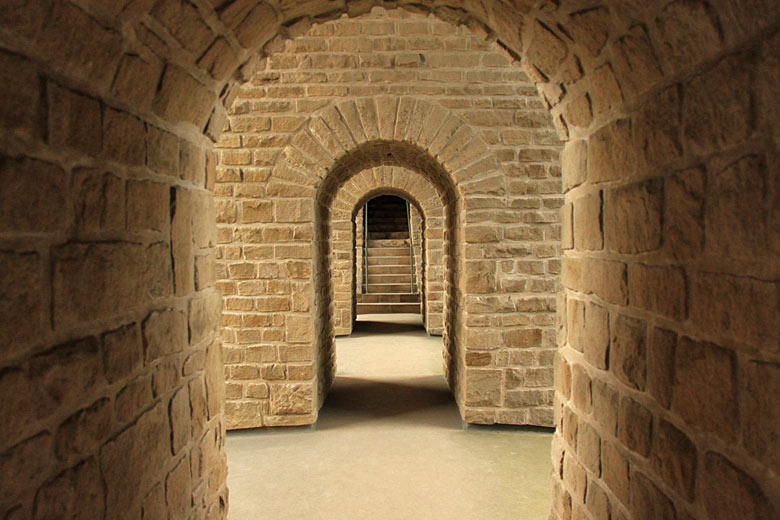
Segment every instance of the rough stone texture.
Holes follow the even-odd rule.
[[[353,254],[355,214],[370,195],[397,194],[414,201],[425,218],[419,260],[427,331],[445,336],[444,364],[464,416],[473,422],[519,422],[550,426],[555,277],[558,267],[559,143],[526,75],[501,50],[465,29],[449,25],[434,17],[380,9],[360,18],[324,23],[291,40],[275,45],[235,92],[229,112],[229,128],[217,143],[218,285],[224,295],[223,338],[229,364],[225,372],[231,389],[229,427],[256,427],[285,420],[278,413],[298,415],[304,411],[274,404],[274,384],[270,393],[251,394],[249,389],[279,381],[306,381],[318,376],[318,393],[307,413],[314,418],[336,363],[329,336],[350,333],[361,256]],[[597,222],[600,218],[601,196],[587,210]],[[310,245],[325,241],[330,239],[320,258]],[[263,348],[266,356],[248,360],[248,352]],[[330,276],[329,288],[321,287],[317,273]],[[323,314],[323,307],[333,302],[333,316]],[[590,240],[593,247],[602,247],[600,235]],[[386,28],[379,35],[372,31],[378,23]],[[461,329],[446,329],[457,318]],[[456,208],[455,198],[461,196],[463,208]],[[242,406],[263,412],[255,416]],[[466,365],[481,369],[463,372]]]
[[[670,514],[669,501],[678,518],[777,518],[780,484],[771,458],[761,456],[767,440],[743,432],[772,427],[771,400],[749,407],[758,376],[764,398],[776,385],[776,371],[752,369],[754,363],[777,366],[778,159],[778,14],[776,1],[546,2],[486,2],[414,2],[413,9],[474,27],[518,57],[537,86],[542,106],[529,88],[507,93],[502,105],[549,109],[559,136],[590,149],[586,169],[565,172],[566,204],[595,189],[603,190],[605,251],[566,251],[561,262],[550,260],[551,273],[560,272],[567,298],[607,305],[611,316],[624,314],[703,345],[701,364],[667,346],[656,359],[652,334],[647,346],[647,393],[629,387],[611,372],[590,366],[594,419],[568,405],[572,395],[558,394],[557,416],[565,418],[554,443],[578,478],[554,474],[552,518],[588,517],[621,519]],[[263,49],[266,56],[314,22],[367,12],[376,2],[284,2],[278,6],[255,0],[212,2],[62,2],[13,2],[0,8],[1,69],[7,78],[0,97],[0,153],[11,162],[35,166],[2,173],[0,244],[2,255],[1,396],[18,418],[4,423],[0,462],[0,510],[11,519],[50,515],[103,517],[91,473],[123,431],[139,447],[144,443],[139,415],[163,408],[176,389],[153,396],[150,382],[163,359],[111,384],[100,373],[102,336],[168,307],[187,312],[195,290],[195,257],[212,255],[200,231],[211,223],[207,202],[197,211],[184,211],[186,192],[214,188],[216,162],[206,139],[218,139],[228,121],[218,94],[231,106],[238,92],[214,77],[227,72],[215,68],[215,56],[238,57],[237,81],[248,81],[263,59],[246,60]],[[163,362],[179,371],[179,362],[201,353],[209,421],[201,436],[185,448],[192,470],[192,517],[224,518],[227,513],[222,424],[222,363],[213,323],[201,342]],[[692,502],[651,461],[622,449],[616,436],[618,400],[629,395],[684,434],[698,451],[702,468]],[[701,368],[733,363],[740,415],[728,418],[739,439],[707,430],[690,407],[667,409],[666,397],[654,389],[653,371],[677,358],[687,374],[702,379]],[[142,256],[120,264],[142,289],[172,285],[171,251],[175,251],[176,293],[139,294],[130,289],[115,301],[85,276],[79,286],[62,281],[55,294],[74,296],[74,306],[54,297],[51,267],[90,243],[98,250],[139,250],[163,241],[169,253],[140,271],[127,267]],[[185,459],[159,452],[150,479],[136,479],[146,465],[124,446],[114,454],[124,465],[125,480],[104,478],[106,497],[125,496],[130,518],[167,516],[167,475]],[[689,284],[687,321],[631,304],[626,274],[634,264],[684,269]],[[126,232],[126,181],[162,182],[176,192],[175,246],[154,231]],[[81,460],[60,461],[54,454],[54,434],[64,420],[104,398],[114,401],[115,423],[107,444],[91,444]],[[600,475],[587,464],[593,453],[575,449],[577,423],[590,423],[602,439]],[[527,134],[510,127],[546,124],[548,114],[522,110],[504,135],[488,133],[490,146],[504,138],[521,143]],[[238,174],[259,183],[268,175],[263,155],[236,154]],[[205,173],[181,175],[183,141],[194,143],[207,156]],[[610,264],[609,290],[584,289],[591,265]],[[502,309],[541,305],[533,298],[508,301],[480,296],[467,306],[500,305]],[[286,269],[298,279],[309,281],[313,266],[306,257],[289,261]],[[451,78],[432,75],[415,86],[417,95],[447,86]],[[421,131],[426,109],[398,105],[398,112]],[[100,282],[119,273],[96,255],[88,262]],[[587,363],[563,336],[559,355],[567,365]],[[596,130],[609,127],[613,153],[608,160],[594,140]],[[333,139],[322,145],[349,146],[350,134],[331,117]],[[294,97],[281,82],[259,100],[281,102]],[[343,78],[363,70],[353,51],[345,50]],[[398,71],[414,71],[416,48],[393,63]],[[14,401],[28,387],[44,392],[33,406]],[[290,171],[289,182],[303,198],[313,196],[309,186]],[[258,240],[249,254],[272,259],[275,247]],[[688,396],[703,402],[711,386],[684,385]],[[511,180],[511,190],[544,187],[544,181]],[[451,32],[418,38],[422,46],[441,44]],[[527,225],[504,233],[504,239],[534,235]],[[484,105],[471,122],[499,120]],[[271,129],[271,118],[244,118],[256,128]],[[505,247],[505,241],[472,247],[472,252]],[[133,117],[143,122],[147,137],[140,143]],[[380,122],[368,124],[370,135],[386,135]],[[178,385],[183,388],[197,363],[190,362]],[[467,91],[479,84],[473,76],[455,90]],[[85,300],[97,314],[81,315],[77,308]],[[94,179],[85,186],[80,172],[87,164]],[[75,350],[62,344],[77,344],[85,356],[61,355]],[[298,124],[289,119],[275,123],[277,130]],[[370,123],[373,110],[353,111]],[[537,264],[517,261],[527,275]],[[487,145],[482,140],[466,143],[464,150]],[[729,214],[737,219],[733,229],[723,225]],[[754,215],[753,227],[745,227],[744,215]],[[546,219],[540,210],[527,224]],[[326,77],[325,89],[340,86]],[[52,360],[64,370],[48,371]],[[71,489],[84,499],[75,505]],[[234,239],[221,232],[223,244]]]

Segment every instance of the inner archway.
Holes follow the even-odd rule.
[[[328,332],[319,335],[318,351],[320,364],[319,393],[321,403],[335,376],[335,359],[333,313],[333,278],[331,272],[331,246],[332,206],[343,186],[362,171],[381,166],[392,166],[414,171],[434,187],[443,209],[444,220],[443,249],[447,274],[445,278],[444,339],[445,372],[450,386],[460,406],[458,372],[458,360],[461,356],[453,333],[457,328],[459,294],[455,288],[457,281],[456,251],[457,247],[458,199],[456,189],[450,175],[425,150],[405,142],[389,141],[373,141],[364,144],[338,159],[325,178],[318,192],[315,219],[315,243],[319,243],[318,254],[315,258],[319,272],[325,274],[316,278],[315,294],[319,296],[317,329]],[[361,202],[367,201],[370,195],[363,195],[352,207],[353,220]],[[406,186],[409,180],[405,178],[399,184]]]
[[[367,202],[375,197],[386,195],[397,196],[409,202],[412,228],[411,246],[414,254],[410,263],[413,267],[414,290],[419,291],[422,307],[423,324],[428,334],[441,335],[443,326],[444,288],[444,211],[441,198],[435,187],[423,176],[414,171],[396,167],[383,166],[364,170],[350,179],[340,190],[333,203],[332,224],[335,321],[334,326],[336,335],[348,335],[352,330],[352,325],[357,315],[357,304],[365,275],[364,241],[363,230],[365,224],[362,209]],[[378,274],[394,272],[392,267],[371,269]],[[367,299],[381,301],[382,297],[372,297]]]

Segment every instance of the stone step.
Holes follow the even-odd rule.
[[[408,256],[410,247],[406,246],[407,247],[371,247],[367,248],[368,254],[370,256]]]
[[[399,239],[409,239],[408,231],[396,232],[374,232],[370,231],[368,237],[369,241],[374,240]]]
[[[369,238],[368,243],[369,249],[375,247],[401,247],[405,246],[409,248],[410,242],[408,238],[404,239],[381,239]]]
[[[358,303],[420,303],[420,293],[364,293],[357,295]]]
[[[399,284],[403,283],[407,284],[407,285],[411,283],[411,274],[407,272],[408,273],[394,274],[368,274],[368,284]]]
[[[416,286],[410,287],[409,282],[404,284],[373,284],[363,285],[363,293],[409,293],[412,288],[412,292],[416,291]]]
[[[417,314],[421,312],[420,303],[357,303],[357,314],[381,314],[404,313],[412,313]]]
[[[378,257],[368,256],[367,259],[367,263],[369,266],[374,265],[410,265],[412,260],[407,256],[403,257],[379,256]]]
[[[390,275],[395,274],[411,274],[411,265],[368,265],[368,275],[382,275],[386,274]]]

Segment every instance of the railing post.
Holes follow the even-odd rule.
[[[410,293],[414,293],[415,272],[414,267],[414,253],[413,248],[414,248],[412,227],[410,205],[409,201],[406,201],[407,218],[410,246]]]
[[[368,209],[368,201],[364,207],[364,230],[363,234],[364,238],[363,248],[364,252],[364,283],[363,292],[365,295],[368,291],[368,215],[367,217]]]

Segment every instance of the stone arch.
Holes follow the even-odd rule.
[[[357,239],[356,222],[360,222],[359,213],[366,202],[379,195],[394,195],[406,199],[420,216],[422,227],[419,240],[425,241],[414,245],[420,250],[414,254],[424,266],[418,265],[417,279],[421,281],[423,323],[429,334],[441,334],[443,319],[443,266],[440,261],[443,236],[443,208],[440,197],[435,188],[420,175],[413,171],[397,168],[381,167],[362,171],[342,186],[332,208],[333,222],[333,261],[334,285],[342,288],[333,290],[336,310],[334,325],[336,335],[350,334],[355,317],[356,291],[362,269],[360,252],[356,258],[354,244]],[[435,287],[428,291],[428,281]],[[344,236],[337,237],[340,229]]]
[[[618,515],[638,516],[651,510],[690,516],[776,517],[778,489],[776,450],[763,432],[776,430],[776,382],[777,309],[761,305],[777,297],[777,151],[769,137],[777,135],[777,8],[770,2],[607,2],[582,9],[566,3],[479,3],[431,3],[437,15],[481,27],[526,61],[564,136],[568,136],[563,242],[572,249],[562,263],[563,282],[573,303],[561,326],[565,347],[559,369],[560,430],[555,443],[554,518],[584,507],[582,482]],[[17,281],[8,291],[11,352],[3,355],[3,394],[15,402],[42,388],[40,376],[65,365],[83,381],[100,371],[104,351],[132,360],[132,373],[99,374],[90,389],[68,382],[64,399],[37,411],[22,401],[1,448],[9,461],[31,452],[41,456],[15,487],[2,505],[25,514],[47,480],[79,476],[105,489],[109,506],[134,513],[142,507],[166,507],[158,482],[179,482],[183,458],[195,446],[207,464],[193,480],[193,489],[209,489],[191,505],[167,504],[177,513],[193,506],[224,517],[226,506],[221,428],[219,349],[202,347],[215,338],[219,303],[213,299],[207,216],[212,158],[204,134],[216,138],[225,119],[217,101],[231,72],[275,34],[294,36],[299,19],[379,5],[310,2],[270,8],[259,2],[179,3],[40,1],[1,13],[4,75],[18,79],[2,97],[4,177],[14,181],[6,192],[3,233],[11,233],[2,257]],[[117,419],[116,429],[86,445],[84,466],[69,467],[51,455],[51,434],[69,417],[104,398],[113,400],[121,386],[152,397],[148,407]],[[140,359],[142,324],[151,313],[169,309],[177,338],[195,339],[181,349],[189,359],[186,383],[151,392],[143,384],[169,365]],[[674,454],[707,471],[672,475],[644,457],[647,429],[619,431],[601,405],[621,401],[627,424],[653,424],[686,447]],[[611,342],[619,362],[650,359],[642,383],[603,367],[598,351],[580,357],[577,338],[600,339],[605,309],[620,328]],[[192,417],[197,439],[169,435],[174,420],[164,416],[175,395],[178,410],[186,394],[201,412],[205,391],[209,410]],[[177,441],[172,454],[132,450],[134,438]],[[98,453],[122,461],[122,474],[95,477]],[[144,281],[105,297],[90,288],[116,280]],[[716,387],[725,415],[700,413]],[[663,292],[669,279],[690,281],[690,293]],[[747,307],[761,310],[737,325],[728,317]],[[619,208],[644,208],[637,219],[621,220]],[[65,302],[84,302],[97,313],[74,313]],[[170,208],[170,191],[177,193],[175,223],[163,216]],[[677,382],[662,379],[673,367],[683,373]],[[712,259],[713,250],[726,255],[727,264]],[[677,42],[684,35],[691,44],[683,52]],[[663,230],[662,248],[649,251]],[[55,481],[50,493],[69,493]],[[702,376],[715,366],[720,378]]]
[[[315,213],[315,241],[318,245],[315,261],[316,271],[321,274],[315,281],[315,299],[317,303],[316,328],[320,331],[317,350],[320,356],[318,392],[322,401],[335,375],[335,358],[332,303],[333,299],[332,277],[330,272],[331,254],[330,245],[331,207],[342,186],[357,175],[367,167],[386,166],[398,166],[408,169],[413,168],[431,184],[435,186],[443,206],[445,232],[444,237],[444,263],[448,275],[445,279],[444,349],[445,371],[451,388],[461,409],[465,408],[461,395],[467,382],[463,380],[463,343],[455,336],[459,321],[463,319],[462,306],[457,304],[462,299],[457,289],[459,268],[463,265],[457,259],[460,204],[457,189],[446,170],[423,149],[407,142],[385,141],[366,141],[341,157],[333,164],[318,190]]]

